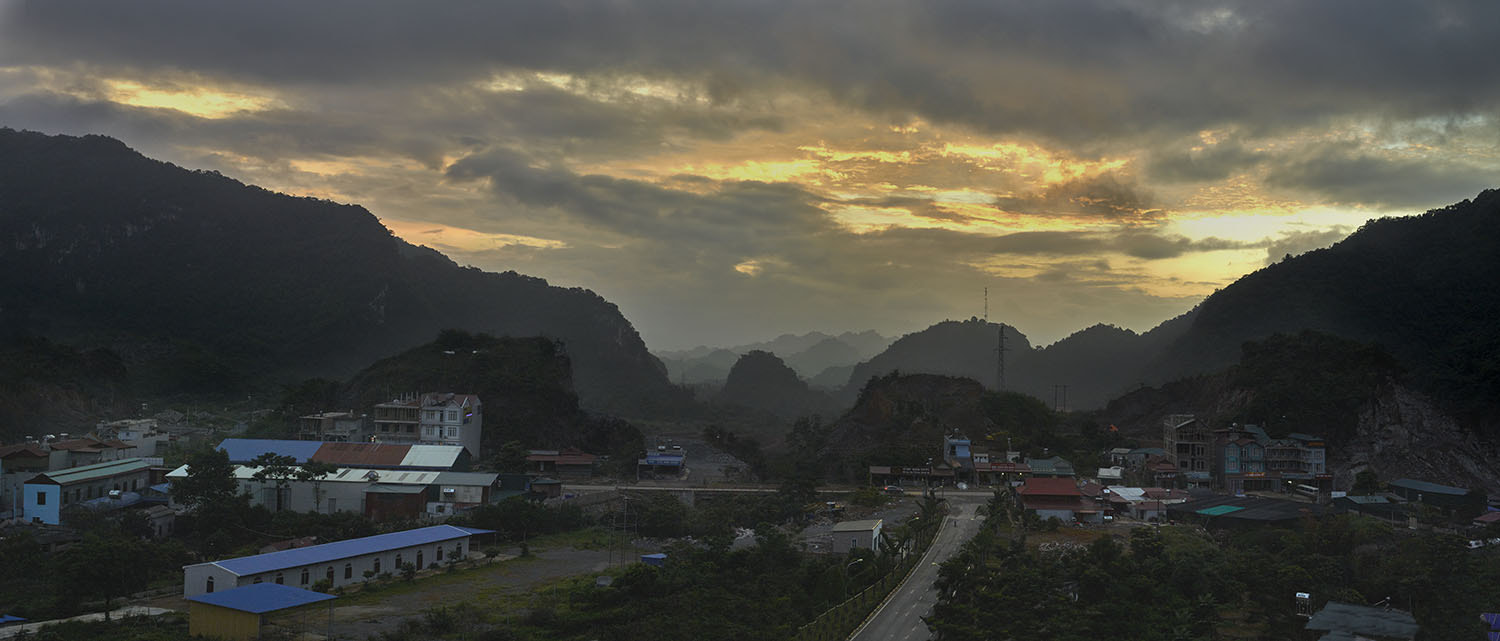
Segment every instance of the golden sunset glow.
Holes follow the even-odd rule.
[[[110,101],[126,105],[138,107],[172,109],[203,118],[214,119],[225,118],[239,113],[262,111],[278,106],[278,100],[269,97],[211,89],[203,87],[154,87],[130,80],[107,80],[106,84]]]

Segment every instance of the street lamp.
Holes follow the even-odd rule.
[[[850,568],[863,562],[867,559],[860,557],[849,563],[844,566],[844,597],[847,602],[849,596],[849,572]]]

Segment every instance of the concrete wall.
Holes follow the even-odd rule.
[[[1075,517],[1073,510],[1058,510],[1038,509],[1036,512],[1038,517],[1043,521],[1053,517],[1057,518],[1065,523],[1072,523]]]

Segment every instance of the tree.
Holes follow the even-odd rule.
[[[520,441],[512,440],[501,445],[494,457],[496,471],[503,473],[521,473],[525,471],[528,452]]]
[[[1352,491],[1357,495],[1372,495],[1381,492],[1381,484],[1379,478],[1373,470],[1366,468],[1355,475]]]
[[[276,489],[274,511],[280,511],[284,509],[284,495],[292,480],[298,472],[295,468],[297,460],[292,456],[276,454],[272,452],[266,452],[252,460],[251,464],[259,468],[251,477],[257,481],[273,483]]]
[[[107,621],[113,599],[143,588],[151,578],[151,573],[142,571],[142,567],[150,567],[152,563],[142,561],[151,558],[152,550],[139,539],[131,537],[108,537],[90,532],[79,544],[67,549],[61,556],[60,565],[69,591],[84,596],[95,596],[103,598]]]
[[[172,483],[170,489],[173,500],[184,505],[197,512],[207,505],[227,505],[240,491],[234,476],[235,465],[230,464],[228,454],[222,450],[214,449],[193,453],[188,460],[187,476]]]
[[[321,511],[322,502],[321,483],[324,478],[337,472],[339,468],[334,464],[318,461],[309,461],[291,472],[292,477],[299,481],[312,481],[314,488],[314,511]]]

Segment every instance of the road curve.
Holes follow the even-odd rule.
[[[938,566],[958,551],[962,545],[978,532],[982,519],[976,511],[983,502],[979,497],[950,497],[951,512],[945,526],[906,581],[900,585],[887,601],[850,637],[850,641],[923,641],[930,638],[930,632],[921,618],[930,612],[938,597],[933,585],[937,577]]]

